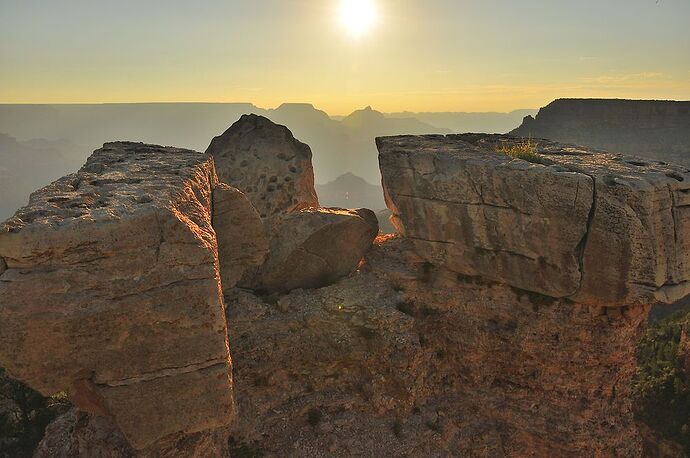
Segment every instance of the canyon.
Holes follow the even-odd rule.
[[[636,351],[653,305],[672,303],[690,293],[690,168],[545,140],[532,140],[529,161],[513,155],[526,140],[509,135],[408,135],[377,138],[384,197],[397,233],[384,234],[370,209],[319,208],[309,147],[264,117],[246,115],[211,143],[207,153],[129,142],[108,143],[93,153],[81,169],[32,194],[29,204],[0,226],[0,364],[12,377],[47,396],[66,391],[75,407],[50,424],[34,456],[458,456],[645,456],[663,441],[636,419],[631,385],[637,366]],[[676,448],[668,446],[666,456],[683,456]]]

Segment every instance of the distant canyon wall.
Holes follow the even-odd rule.
[[[576,144],[611,151],[639,155],[648,158],[690,166],[690,101],[619,100],[605,99],[559,99],[542,108],[536,117],[527,116],[521,125],[510,134],[526,137],[545,138],[556,141]]]

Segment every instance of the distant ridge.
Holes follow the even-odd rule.
[[[557,99],[541,109],[535,117],[527,116],[520,127],[511,131],[511,134],[526,137],[531,136],[623,153],[634,154],[653,159],[682,164],[690,166],[690,101],[640,100],[616,99]]]
[[[362,178],[349,172],[340,176],[333,181],[325,184],[316,186],[316,190],[319,198],[322,205],[329,207],[356,208],[361,207],[368,208],[377,211],[387,208],[383,197],[383,190],[381,186],[371,184]]]

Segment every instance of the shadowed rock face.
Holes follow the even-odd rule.
[[[0,256],[8,266],[0,276],[0,337],[0,364],[13,376],[48,396],[65,390],[80,409],[112,418],[133,447],[141,450],[172,434],[196,432],[226,426],[232,417],[233,405],[230,364],[220,283],[216,236],[211,224],[211,192],[217,181],[211,157],[193,151],[130,143],[108,143],[90,157],[82,169],[34,193],[28,205],[0,227]]]
[[[213,192],[213,224],[218,240],[218,251],[220,263],[223,291],[233,288],[242,279],[246,272],[263,263],[269,248],[269,235],[257,211],[246,196],[239,190],[224,183],[219,183]]]
[[[355,210],[335,209],[311,209],[289,214],[273,221],[270,251],[264,263],[255,274],[241,284],[257,290],[284,292],[299,288],[316,288],[329,285],[353,272],[379,232],[375,213],[366,209]]]
[[[553,297],[567,298],[584,303],[612,306],[674,301],[690,293],[690,280],[688,236],[690,232],[690,169],[544,141],[536,142],[535,152],[541,164],[515,159],[498,151],[521,145],[520,140],[510,137],[479,135],[450,135],[446,136],[390,137],[377,139],[386,200],[401,234],[414,240],[417,252],[430,262],[444,265],[461,274],[482,277]]]
[[[214,138],[207,150],[215,159],[218,176],[221,181],[236,187],[246,194],[263,218],[291,211],[319,206],[314,186],[314,175],[311,161],[312,155],[309,146],[296,140],[290,131],[284,126],[275,124],[265,117],[254,115],[244,115],[221,136]]]
[[[217,182],[211,157],[189,151],[126,143],[104,145],[79,172],[35,193],[29,206],[1,227],[0,297],[10,299],[0,305],[0,361],[12,374],[47,393],[67,388],[79,409],[92,414],[69,412],[50,426],[36,456],[52,456],[63,452],[117,456],[206,456],[247,454],[318,456],[643,456],[643,435],[634,419],[630,382],[636,368],[635,345],[653,302],[686,293],[686,198],[689,170],[540,140],[528,156],[535,164],[497,152],[519,150],[520,140],[506,136],[467,135],[383,138],[378,143],[387,201],[401,236],[380,236],[369,249],[377,230],[376,216],[368,210],[312,209],[279,213],[263,219],[239,190]],[[231,392],[226,331],[233,345],[236,378]],[[220,279],[225,282],[227,311],[220,295]],[[238,416],[233,416],[233,392],[239,402]],[[242,274],[241,288],[229,288]],[[251,292],[246,286],[278,293]]]
[[[299,456],[473,456],[522,457],[641,456],[641,443],[632,414],[629,380],[635,371],[635,343],[649,306],[605,308],[549,298],[477,278],[463,277],[439,265],[432,265],[416,254],[412,239],[379,238],[358,272],[333,285],[315,290],[296,290],[272,300],[238,289],[227,296],[229,331],[235,354],[235,382],[239,416],[231,428],[235,440],[273,457],[292,449]]]
[[[524,137],[543,138],[623,153],[639,155],[652,159],[667,161],[690,166],[690,102],[642,100],[568,99],[559,99],[542,108],[535,118],[527,116],[521,126],[511,132],[511,134]]]

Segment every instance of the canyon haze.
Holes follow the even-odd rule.
[[[375,137],[385,135],[444,133],[478,131],[494,133],[506,132],[518,126],[524,116],[536,114],[536,110],[520,110],[507,113],[414,113],[410,112],[385,114],[368,107],[345,116],[332,116],[308,103],[285,103],[274,109],[264,109],[249,103],[139,103],[135,104],[0,105],[0,195],[0,220],[10,216],[16,209],[27,203],[29,193],[78,168],[91,152],[107,141],[126,139],[165,145],[175,145],[199,151],[205,150],[210,139],[219,134],[232,122],[244,114],[259,114],[288,127],[298,139],[312,147],[316,182],[323,185],[332,182],[342,175],[350,173],[366,181],[370,188],[377,188],[377,197],[358,188],[337,189],[332,201],[329,192],[324,192],[325,205],[340,206],[344,195],[349,194],[349,206],[360,206],[383,210]],[[335,185],[351,184],[346,177]]]

